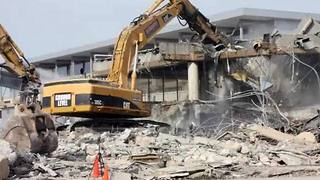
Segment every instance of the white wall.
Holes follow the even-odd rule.
[[[297,27],[300,22],[300,21],[295,20],[281,19],[277,19],[274,21],[274,25],[276,29],[280,31],[280,33],[286,34],[288,33],[292,33]]]

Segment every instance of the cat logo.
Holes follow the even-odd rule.
[[[174,16],[171,14],[164,14],[166,15],[162,16],[163,21],[166,23],[170,21]]]

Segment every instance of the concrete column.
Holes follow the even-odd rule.
[[[163,69],[162,76],[162,90],[163,98],[163,102],[165,102],[165,72]]]
[[[70,76],[74,76],[75,74],[75,61],[72,59],[70,63]]]
[[[189,100],[192,101],[199,100],[199,75],[198,64],[194,62],[188,64],[188,88]]]
[[[244,33],[243,28],[244,27],[240,26],[239,31],[239,39],[242,40],[244,39]]]
[[[92,54],[90,57],[90,78],[93,78],[93,64],[94,58]]]
[[[147,92],[148,94],[148,101],[151,102],[151,79],[149,75],[148,77],[148,84],[147,82],[148,86]]]
[[[179,101],[179,80],[180,79],[176,78],[176,100]]]
[[[58,65],[59,64],[55,63],[55,71],[54,69],[55,74],[58,74]]]

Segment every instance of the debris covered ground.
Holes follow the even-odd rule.
[[[64,179],[87,179],[91,177],[93,164],[97,153],[101,152],[104,165],[108,166],[112,179],[128,180],[133,179],[145,180],[168,179],[203,179],[222,178],[226,179],[254,177],[302,176],[313,176],[320,175],[319,156],[320,146],[313,135],[305,132],[295,136],[283,133],[270,128],[254,124],[248,125],[241,124],[237,132],[227,132],[215,139],[185,134],[178,136],[171,135],[157,126],[125,129],[124,131],[95,131],[85,128],[79,128],[72,132],[64,131],[60,133],[58,150],[48,156],[26,153],[17,155],[8,148],[6,154],[10,154],[10,160],[11,179],[53,179],[57,178]],[[3,147],[2,151],[6,151]]]

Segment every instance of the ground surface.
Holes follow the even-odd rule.
[[[69,131],[60,132],[59,137],[59,148],[49,156],[30,154],[26,154],[17,161],[15,165],[11,167],[11,179],[86,179],[91,178],[93,163],[99,150],[104,163],[108,166],[112,179],[123,180],[136,179],[140,180],[175,179],[193,179],[197,180],[206,179],[239,179],[281,177],[280,180],[290,179],[291,180],[305,178],[304,176],[311,176],[306,179],[317,179],[317,175],[320,175],[320,170],[318,153],[319,148],[318,144],[297,144],[293,142],[275,142],[262,138],[244,130],[236,133],[227,133],[218,139],[186,135],[175,136],[167,133],[159,132],[158,127],[152,126],[145,128],[133,128],[122,131],[112,130],[114,132],[106,131],[96,131],[82,128],[70,133]]]

